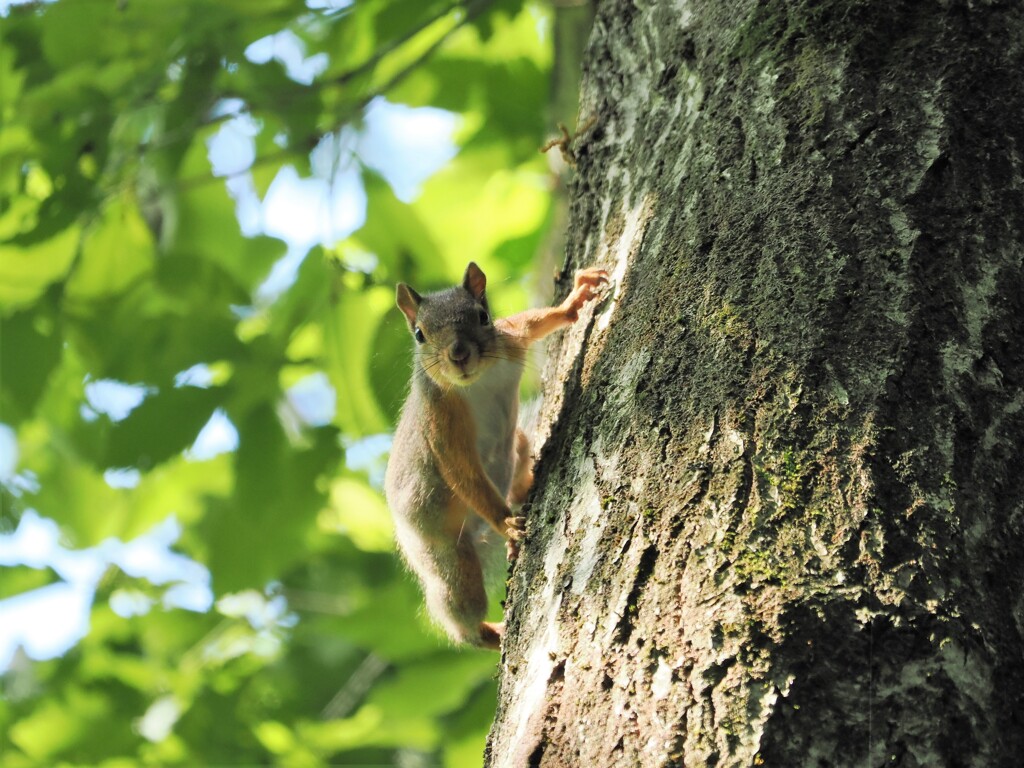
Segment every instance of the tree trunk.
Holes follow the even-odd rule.
[[[487,751],[488,766],[1011,766],[1024,760],[1024,472],[1016,465],[1024,439],[1024,17],[1020,3],[905,0],[608,2],[601,2],[585,63],[567,262],[574,268],[598,263],[615,272],[616,293],[564,338],[548,366],[545,431],[526,545],[511,578],[499,708]]]

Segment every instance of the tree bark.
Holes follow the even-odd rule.
[[[615,273],[615,293],[563,339],[548,366],[541,454],[525,546],[511,577],[499,707],[486,754],[488,766],[1011,766],[1024,756],[1024,474],[1018,466],[1024,431],[1024,16],[1020,3],[903,0],[607,2],[600,4],[585,61],[565,282],[579,266],[604,265]]]

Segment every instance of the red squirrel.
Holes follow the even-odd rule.
[[[517,425],[519,384],[529,344],[576,321],[580,310],[609,278],[605,270],[591,268],[577,272],[572,293],[557,307],[531,309],[504,319],[492,319],[485,294],[486,278],[482,270],[471,261],[459,286],[422,296],[406,284],[397,284],[397,302],[415,340],[414,366],[410,393],[403,407],[395,434],[385,477],[385,495],[393,515],[398,545],[407,563],[422,584],[429,613],[455,641],[499,650],[505,623],[484,622],[487,607],[480,548],[481,520],[505,539],[509,561],[516,559],[526,520],[514,514],[511,507],[524,501],[532,483],[533,471],[529,439]]]

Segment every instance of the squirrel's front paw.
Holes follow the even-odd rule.
[[[579,310],[588,302],[597,296],[599,286],[610,282],[610,277],[606,270],[598,268],[588,268],[576,272],[574,288],[566,301],[564,306],[571,320],[576,321]]]
[[[526,534],[526,517],[509,517],[505,519],[506,531],[506,549],[508,560],[513,563],[518,557],[521,543]]]
[[[579,288],[584,285],[595,286],[609,282],[610,278],[608,272],[600,268],[592,267],[577,271],[575,278],[574,288]]]

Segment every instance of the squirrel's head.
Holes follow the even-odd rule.
[[[442,386],[454,385],[465,386],[473,383],[496,358],[496,333],[485,296],[486,278],[482,270],[474,263],[470,261],[461,285],[442,291],[422,296],[406,284],[398,284],[396,292],[398,306],[406,317],[411,332],[416,342],[416,354],[424,372]]]

